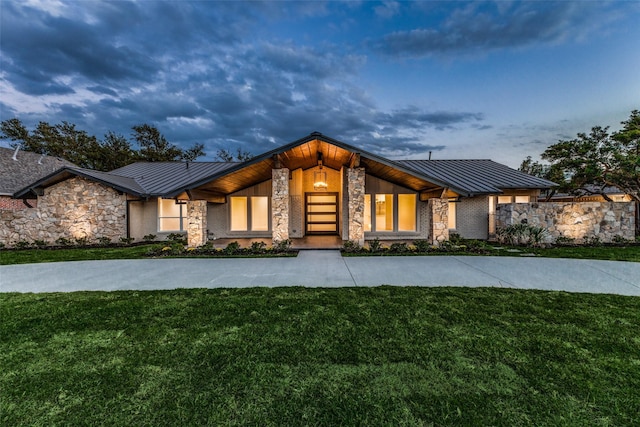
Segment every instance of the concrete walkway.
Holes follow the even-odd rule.
[[[143,290],[189,288],[218,288],[295,286],[318,287],[371,286],[384,285],[498,287],[529,289],[562,290],[572,292],[606,293],[640,296],[640,263],[607,261],[540,258],[450,256],[366,257],[343,258],[336,250],[308,250],[300,252],[297,258],[217,259],[170,259],[87,261],[0,266],[0,292],[61,292],[92,290]]]

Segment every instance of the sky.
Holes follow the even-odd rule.
[[[110,131],[130,137],[132,126],[146,123],[156,126],[170,142],[185,148],[201,142],[210,161],[221,148],[260,154],[318,131],[343,142],[392,159],[440,159],[489,158],[516,168],[527,155],[537,160],[546,147],[598,125],[617,130],[633,109],[640,109],[640,2],[628,1],[371,2],[367,1],[252,2],[0,0],[0,121],[17,117],[31,130],[40,120],[53,124],[67,121],[101,139]]]

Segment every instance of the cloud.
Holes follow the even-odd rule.
[[[617,11],[611,12],[602,3],[566,2],[515,2],[479,3],[475,2],[459,8],[452,12],[447,19],[438,24],[422,26],[409,30],[394,31],[369,43],[373,50],[386,56],[406,58],[417,58],[434,55],[439,56],[449,56],[455,54],[482,55],[495,50],[517,48],[540,44],[550,44],[583,38],[597,29],[607,25],[619,16]]]
[[[144,123],[155,125],[174,143],[185,146],[198,142],[205,143],[207,152],[214,153],[220,148],[235,149],[239,147],[256,154],[317,131],[384,155],[405,157],[444,149],[444,145],[429,142],[431,133],[486,125],[480,112],[428,110],[409,104],[386,112],[370,95],[361,81],[362,70],[367,66],[368,58],[352,46],[338,44],[329,38],[305,42],[285,37],[262,38],[261,26],[290,19],[289,11],[317,20],[335,6],[286,3],[281,7],[272,3],[206,2],[58,2],[49,4],[34,0],[28,3],[3,2],[1,51],[6,65],[0,77],[0,86],[9,88],[7,93],[20,93],[21,101],[15,104],[3,99],[2,120],[15,115],[31,126],[42,120],[53,124],[65,120],[99,137],[110,131],[129,136],[132,126]],[[389,18],[398,11],[399,3],[390,2],[374,12]]]

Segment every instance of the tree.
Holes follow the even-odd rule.
[[[78,130],[75,125],[64,121],[59,124],[51,125],[46,122],[40,122],[31,133],[18,118],[14,118],[0,122],[0,137],[10,139],[14,148],[20,145],[22,150],[35,152],[63,158],[81,167],[103,171],[109,171],[129,164],[136,161],[192,161],[204,155],[204,144],[196,144],[185,150],[170,143],[155,127],[145,124],[133,127],[132,140],[139,144],[139,149],[132,148],[132,143],[123,136],[109,131],[102,141],[82,130]]]
[[[228,149],[219,149],[216,154],[216,159],[225,162],[235,162],[233,161],[243,162],[249,160],[254,156],[249,152],[245,151],[238,147],[236,154],[234,156]]]
[[[622,122],[623,127],[620,131],[613,133],[612,138],[616,144],[617,150],[615,157],[617,166],[613,174],[613,179],[618,187],[637,201],[640,208],[640,110],[633,110],[629,120]]]

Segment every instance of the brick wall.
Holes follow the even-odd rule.
[[[14,199],[9,196],[0,196],[0,210],[14,210],[34,208],[37,207],[37,200],[33,199],[26,202],[31,206],[27,206],[23,200],[19,199]]]

